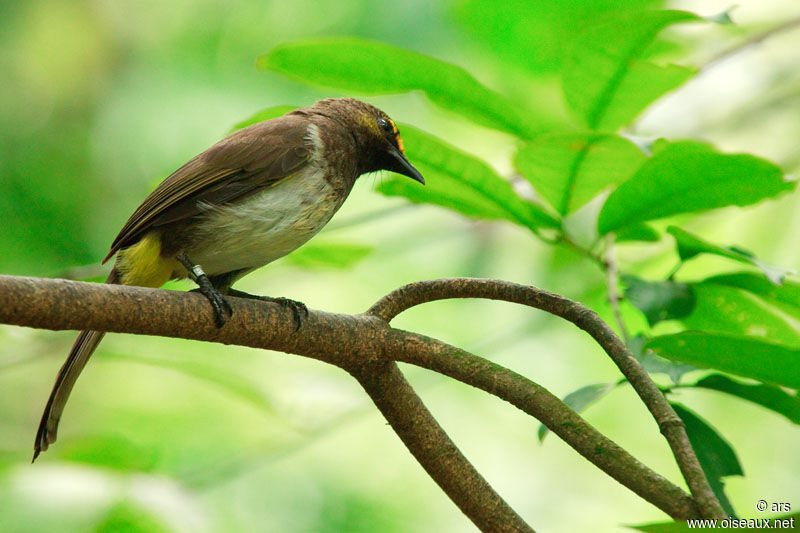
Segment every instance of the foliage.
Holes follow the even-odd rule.
[[[395,177],[377,187],[383,194],[404,196],[412,202],[434,204],[477,219],[503,220],[527,227],[540,237],[544,228],[556,233],[548,242],[573,244],[604,268],[609,266],[601,258],[620,242],[659,241],[664,231],[641,223],[731,206],[747,206],[795,189],[776,164],[749,154],[724,154],[702,141],[658,139],[643,150],[621,134],[641,112],[662,95],[678,87],[697,74],[693,67],[656,63],[652,49],[662,29],[678,23],[704,23],[702,18],[686,11],[621,11],[578,33],[565,56],[560,80],[564,98],[579,123],[562,126],[537,123],[537,115],[518,102],[511,102],[458,67],[393,46],[354,38],[296,42],[282,45],[260,59],[259,66],[304,82],[338,88],[357,94],[380,94],[422,90],[433,103],[477,123],[518,137],[519,147],[512,159],[515,169],[537,192],[535,199],[523,196],[486,163],[410,126],[402,127],[409,159],[419,165],[430,185],[423,190]],[[665,231],[674,238],[680,264],[702,254],[712,254],[756,267],[755,271],[716,275],[704,280],[675,281],[671,278],[646,281],[628,272],[621,276],[627,301],[644,314],[649,325],[637,342],[664,359],[690,365],[685,369],[715,369],[755,381],[751,386],[716,373],[684,386],[717,390],[780,412],[796,423],[796,392],[789,394],[778,387],[800,388],[800,344],[795,283],[784,282],[787,271],[766,265],[748,251],[716,245],[672,225]],[[729,513],[734,512],[723,492],[722,476],[743,475],[733,450],[710,425],[684,407],[676,405],[713,487]],[[567,217],[591,202],[600,206],[588,229],[595,240],[583,248],[571,238]],[[587,385],[566,396],[564,401],[579,412],[615,388],[615,382]],[[684,331],[658,335],[655,328],[663,320]]]

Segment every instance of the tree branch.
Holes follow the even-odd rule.
[[[310,310],[299,332],[295,332],[294,320],[289,311],[274,303],[229,297],[234,314],[222,329],[216,329],[207,300],[201,294],[137,287],[79,282],[56,279],[29,278],[0,275],[0,323],[49,329],[83,329],[185,338],[283,351],[313,358],[341,367],[356,377],[414,456],[452,500],[482,531],[515,533],[533,531],[489,485],[459,451],[392,364],[381,358],[385,350],[384,333],[388,328],[384,322],[368,317],[333,314]]]
[[[206,300],[197,294],[143,288],[43,279],[0,276],[0,322],[51,329],[87,329],[178,337],[277,350],[310,357],[339,366],[357,378],[412,453],[453,500],[483,531],[529,531],[528,527],[488,485],[453,445],[393,364],[386,363],[398,359],[436,370],[497,395],[540,419],[561,438],[602,469],[677,520],[694,517],[700,513],[688,495],[635,460],[585,422],[550,393],[521,376],[439,341],[388,327],[383,320],[370,316],[353,316],[311,311],[296,334],[290,312],[268,302],[230,298],[235,314],[221,330],[214,327]],[[497,524],[506,524],[508,529],[498,529]]]
[[[578,303],[561,296],[537,288],[496,280],[464,278],[452,278],[413,283],[397,289],[376,303],[368,312],[388,322],[402,311],[419,304],[442,299],[461,298],[483,298],[513,302],[537,308],[568,320],[593,337],[613,360],[650,411],[669,444],[678,465],[703,516],[711,518],[722,518],[726,516],[711,488],[692,448],[682,422],[647,373],[609,326],[593,311]]]
[[[409,450],[428,473],[451,499],[483,532],[534,532],[531,528],[499,497],[488,483],[467,460],[436,421],[406,380],[394,362],[388,361],[358,367],[352,374],[359,382]]]
[[[682,490],[637,460],[627,452],[588,423],[545,388],[512,371],[485,359],[437,340],[415,334],[411,340],[403,330],[391,330],[388,341],[404,348],[398,352],[398,360],[437,372],[478,388],[507,401],[524,412],[536,418],[589,461],[641,497],[651,503],[676,520],[684,520],[701,516],[695,501]]]

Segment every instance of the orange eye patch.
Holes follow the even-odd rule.
[[[400,152],[404,154],[404,147],[403,142],[398,129],[396,125],[393,120],[389,119],[389,122],[392,128],[392,131],[395,137]]]

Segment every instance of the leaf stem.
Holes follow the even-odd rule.
[[[619,276],[614,245],[613,234],[609,234],[606,238],[606,247],[603,262],[607,292],[607,300],[611,308],[613,315],[626,346],[630,339],[629,333],[620,313],[619,303],[621,298],[619,291]]]

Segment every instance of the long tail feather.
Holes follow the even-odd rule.
[[[104,336],[105,332],[85,330],[80,332],[70,351],[67,359],[59,372],[43,413],[37,433],[34,448],[33,461],[56,440],[58,426],[64,407],[75,382],[91,356]],[[119,276],[116,269],[112,269],[105,283],[115,284],[119,282]]]

